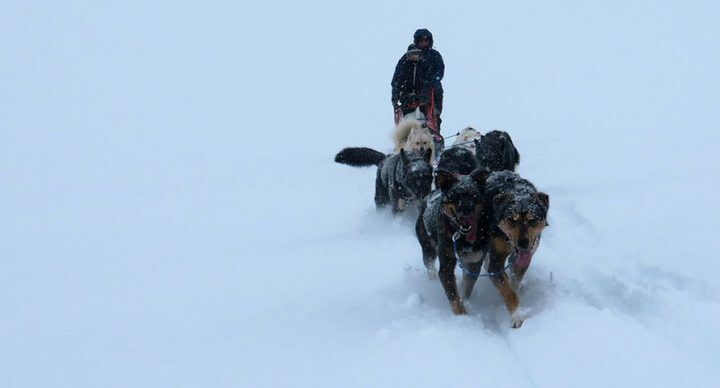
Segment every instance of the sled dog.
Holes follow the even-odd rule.
[[[378,166],[375,185],[375,205],[379,209],[391,204],[393,215],[405,210],[407,201],[418,200],[423,200],[430,192],[433,179],[433,169],[430,164],[431,158],[431,149],[426,149],[423,153],[417,152],[407,152],[401,148],[398,154],[386,155],[378,151],[364,147],[352,147],[341,150],[335,157],[335,162],[356,167]]]

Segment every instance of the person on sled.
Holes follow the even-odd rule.
[[[434,124],[433,130],[439,137],[441,120],[440,115],[442,111],[443,91],[441,81],[444,75],[444,64],[441,54],[433,48],[433,37],[430,31],[426,29],[418,29],[414,35],[414,43],[409,46],[407,51],[397,63],[391,84],[392,88],[392,100],[393,108],[396,114],[396,122],[405,115],[419,107],[421,112]],[[432,112],[428,112],[428,107],[433,107]]]

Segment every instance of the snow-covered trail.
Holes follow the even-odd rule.
[[[314,183],[315,193],[303,193],[299,198],[303,211],[321,219],[305,241],[291,240],[285,260],[279,252],[272,254],[272,292],[278,292],[276,309],[263,306],[265,312],[248,319],[253,344],[274,343],[279,345],[264,352],[258,381],[287,384],[297,378],[328,384],[339,381],[352,386],[378,385],[392,381],[407,386],[440,384],[449,378],[458,382],[480,378],[515,386],[583,385],[599,387],[648,383],[670,386],[690,381],[706,387],[715,375],[712,356],[720,344],[720,337],[712,332],[720,313],[719,289],[712,281],[718,266],[702,256],[711,234],[689,236],[677,225],[688,225],[703,207],[713,206],[712,195],[700,196],[694,188],[707,183],[707,172],[686,175],[677,170],[652,170],[633,162],[639,158],[661,166],[653,147],[637,143],[628,154],[617,152],[607,164],[595,165],[593,159],[579,157],[571,164],[539,156],[577,147],[571,139],[544,145],[542,152],[532,151],[533,141],[515,140],[524,158],[521,169],[535,171],[534,183],[551,195],[550,225],[521,293],[521,301],[530,317],[519,331],[510,329],[508,315],[495,289],[487,281],[479,280],[466,318],[453,316],[438,281],[426,280],[411,221],[376,213],[372,205],[374,169],[354,170],[346,166],[306,165],[328,178]],[[692,194],[697,211],[688,211],[682,199]],[[624,162],[625,175],[616,176],[607,172]],[[576,170],[585,172],[569,184],[562,179]],[[283,374],[267,377],[279,363],[286,366]],[[290,368],[278,360],[277,351],[291,359]],[[686,253],[695,263],[683,263],[678,256]],[[663,177],[679,175],[672,186]],[[683,373],[664,365],[679,365]],[[643,173],[641,182],[632,177]]]

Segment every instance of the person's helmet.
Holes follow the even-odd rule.
[[[432,34],[429,30],[425,29],[418,29],[414,34],[413,39],[414,37],[414,44],[416,44],[417,45],[420,39],[425,38],[429,39],[429,47],[433,47],[433,38]]]

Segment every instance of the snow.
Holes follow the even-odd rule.
[[[712,2],[655,2],[442,4],[423,1],[409,5],[373,0],[356,4],[324,3],[159,2],[123,4],[91,2],[4,2],[0,11],[0,189],[0,384],[4,387],[165,387],[376,386],[421,387],[487,385],[522,387],[717,386],[720,308],[717,219],[720,175],[718,102],[720,98],[717,4]],[[549,223],[520,293],[526,323],[515,331],[499,296],[487,279],[479,279],[465,317],[454,317],[439,283],[426,278],[411,219],[376,212],[372,201],[375,171],[333,164],[334,153],[347,146],[366,146],[385,151],[391,149],[390,77],[415,28],[429,27],[446,62],[444,132],[447,136],[466,127],[508,130],[522,157],[518,172],[550,197]]]

